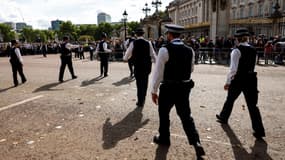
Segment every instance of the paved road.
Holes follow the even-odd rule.
[[[58,83],[59,55],[49,55],[46,59],[37,54],[36,56],[24,56],[24,71],[28,80],[28,82],[13,89],[11,68],[7,58],[0,58],[0,159],[11,160],[42,160],[49,159],[60,160],[64,159],[71,160],[96,160],[108,160],[112,159],[127,160],[175,160],[194,159],[195,155],[192,147],[188,145],[179,119],[174,108],[171,113],[171,146],[167,148],[158,146],[152,143],[152,136],[157,133],[158,123],[157,107],[152,103],[149,94],[143,111],[135,107],[136,95],[135,81],[128,79],[129,74],[127,64],[120,62],[110,62],[110,76],[102,79],[98,78],[99,72],[99,62],[74,59],[74,66],[78,79],[72,80],[68,70],[66,70],[63,83]],[[285,67],[279,66],[257,66],[259,81],[259,106],[262,114],[267,136],[263,141],[255,141],[253,136],[248,112],[242,94],[237,101],[228,126],[222,126],[215,121],[215,114],[220,111],[226,96],[223,86],[228,67],[216,65],[196,65],[193,75],[196,85],[191,94],[191,108],[195,122],[207,154],[208,159],[224,160],[233,159],[250,159],[263,160],[274,159],[278,160],[285,159],[285,131],[284,126],[285,118]]]

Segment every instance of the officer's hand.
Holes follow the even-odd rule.
[[[157,106],[158,102],[158,95],[156,93],[152,93],[152,98],[153,104],[154,102]]]
[[[229,84],[225,84],[224,86],[224,90],[228,90],[230,85]]]

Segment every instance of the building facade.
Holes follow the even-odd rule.
[[[209,36],[209,38],[214,40],[217,36],[221,37],[225,37],[233,35],[237,28],[244,27],[250,28],[248,29],[257,35],[262,34],[268,36],[273,36],[277,35],[285,37],[285,21],[284,17],[285,13],[285,0],[216,0],[175,0],[168,5],[168,11],[169,15],[173,22],[173,23],[185,26],[189,34],[198,37],[202,35]],[[280,12],[279,16],[274,16],[276,11]],[[278,3],[279,7],[276,7]]]
[[[97,22],[98,26],[99,24],[104,22],[105,23],[111,23],[111,16],[110,15],[103,12],[102,12],[98,14],[97,17]]]
[[[54,30],[60,30],[60,25],[64,22],[60,20],[53,20],[55,21],[51,21],[51,29]]]

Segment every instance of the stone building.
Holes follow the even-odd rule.
[[[285,37],[285,1],[283,0],[222,0],[174,0],[169,4],[168,9],[169,17],[172,19],[173,23],[185,26],[189,35],[192,35],[198,37],[202,35],[205,36],[209,36],[209,38],[214,40],[216,36],[223,37],[231,36],[235,32],[237,28],[244,27],[248,27],[250,31],[255,33],[257,35],[262,34],[268,36],[272,36],[279,35]],[[280,14],[276,14],[277,11]]]

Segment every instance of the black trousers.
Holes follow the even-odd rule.
[[[130,60],[128,61],[128,65],[130,72],[130,76],[133,76],[134,74],[134,63]]]
[[[161,84],[158,102],[159,107],[158,107],[160,123],[159,130],[160,137],[163,139],[169,139],[170,135],[170,133],[169,129],[170,123],[169,114],[173,106],[175,105],[176,109],[176,111],[182,122],[183,128],[187,136],[189,143],[192,144],[199,142],[200,142],[199,136],[197,131],[195,125],[194,121],[191,115],[189,97],[191,89],[191,84],[189,83],[170,84],[164,83],[165,84]]]
[[[61,59],[61,63],[59,75],[59,80],[63,80],[64,73],[66,65],[67,65],[71,75],[73,77],[75,76],[72,63],[72,57],[70,56],[62,56],[60,57]]]
[[[102,76],[104,73],[104,76],[108,75],[108,60],[109,56],[105,55],[101,56],[100,57],[100,72]]]
[[[147,93],[148,83],[149,74],[135,74],[136,83],[137,87],[137,97],[138,103],[139,105],[143,105],[145,102],[145,98]]]
[[[223,119],[228,120],[232,111],[235,100],[237,99],[241,92],[243,92],[248,108],[252,124],[252,126],[253,130],[257,133],[264,134],[264,128],[260,112],[257,106],[258,99],[257,80],[256,73],[255,73],[240,77],[238,76],[233,80],[232,81],[230,86],[229,87],[228,94],[222,110],[220,114],[220,115]]]
[[[12,62],[10,61],[12,67],[13,79],[14,85],[18,85],[17,73],[19,73],[20,77],[21,77],[21,81],[24,82],[26,81],[26,78],[23,72],[23,68],[21,63],[19,62]]]

